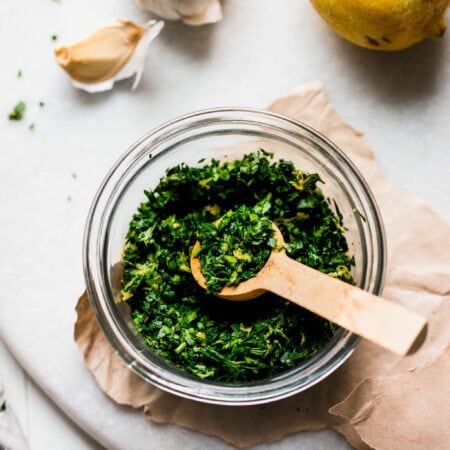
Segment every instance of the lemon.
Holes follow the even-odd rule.
[[[356,44],[370,49],[391,51],[400,50],[413,45],[427,38],[438,38],[442,36],[446,28],[444,15],[450,0],[310,0],[322,18],[344,38]]]

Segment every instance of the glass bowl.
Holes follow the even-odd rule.
[[[121,286],[121,254],[130,220],[140,203],[145,200],[144,190],[155,187],[168,168],[183,162],[190,165],[197,165],[200,159],[236,159],[261,147],[275,154],[275,158],[293,161],[297,168],[311,172],[318,172],[325,183],[321,187],[325,195],[337,204],[347,229],[346,236],[350,253],[354,255],[356,264],[352,274],[359,287],[375,294],[381,294],[385,275],[386,259],[384,230],[378,208],[367,184],[352,162],[332,143],[315,130],[290,118],[258,110],[225,108],[196,112],[171,121],[148,133],[125,153],[106,176],[93,201],[86,224],[83,253],[84,271],[90,304],[100,325],[109,341],[126,364],[145,380],[164,390],[194,400],[225,405],[246,405],[263,403],[281,399],[309,388],[332,373],[351,355],[359,338],[344,329],[338,329],[330,342],[313,357],[297,367],[271,378],[252,383],[228,384],[202,380],[181,371],[151,352],[134,328],[127,303],[116,302]]]

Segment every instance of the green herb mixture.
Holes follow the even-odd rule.
[[[354,262],[348,252],[341,215],[333,213],[317,184],[321,181],[319,175],[306,173],[296,169],[290,161],[274,161],[271,154],[261,150],[246,155],[240,160],[225,162],[214,160],[201,167],[190,167],[184,164],[170,168],[154,190],[144,192],[148,200],[140,205],[130,224],[123,255],[124,267],[122,298],[129,301],[133,321],[148,347],[156,354],[192,375],[217,381],[232,383],[260,380],[287,370],[310,358],[330,340],[334,331],[333,324],[287,301],[268,293],[252,301],[235,302],[219,299],[198,286],[190,271],[189,260],[194,243],[202,237],[206,227],[227,213],[242,208],[261,208],[260,214],[276,224],[284,236],[287,255],[332,276],[353,284],[350,269]]]
[[[272,249],[276,246],[277,242],[273,237],[273,230],[271,221],[263,214],[271,208],[270,200],[266,198],[254,207],[243,205],[234,211],[229,211],[222,216],[219,221],[202,223],[197,233],[200,237],[201,246],[194,256],[199,257],[202,272],[208,292],[217,294],[226,286],[233,286],[254,276],[262,269],[268,258]]]

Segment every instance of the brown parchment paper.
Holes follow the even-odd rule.
[[[364,341],[359,344],[351,358],[327,379],[307,391],[284,400],[264,405],[240,407],[208,405],[184,399],[162,391],[139,378],[118,357],[100,330],[91,311],[85,294],[79,299],[76,309],[75,340],[89,369],[103,391],[117,403],[143,409],[149,419],[158,423],[172,423],[218,437],[237,447],[246,447],[273,441],[296,432],[330,427],[343,434],[354,447],[360,449],[370,448],[396,450],[450,449],[450,227],[417,197],[398,188],[384,178],[362,133],[343,122],[326,96],[322,84],[315,82],[275,101],[269,110],[293,117],[317,129],[333,141],[350,157],[366,178],[380,206],[386,229],[389,255],[386,285],[383,296],[426,315],[429,320],[429,331],[423,347],[413,355],[401,358]]]

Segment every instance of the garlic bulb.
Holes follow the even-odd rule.
[[[145,61],[145,57],[149,44],[159,33],[165,24],[161,21],[151,21],[143,25],[139,25],[127,20],[120,20],[112,25],[102,28],[84,40],[71,46],[56,48],[55,54],[58,64],[69,74],[75,87],[79,88],[91,93],[104,91],[112,88],[115,82],[136,75],[133,85],[133,90],[138,84],[142,75]]]
[[[191,25],[200,25],[217,22],[222,19],[222,10],[220,0],[136,0],[140,5],[161,18],[169,20],[181,20],[185,23]]]

